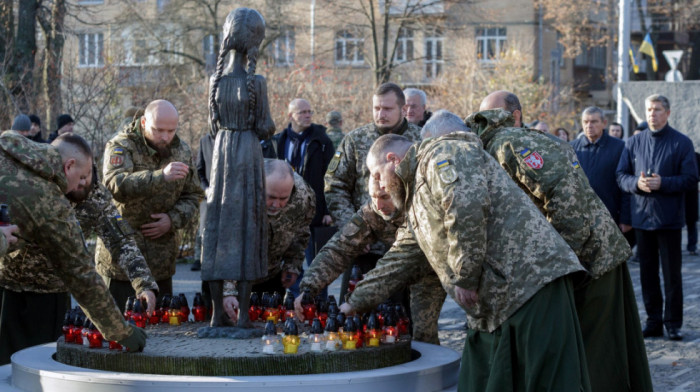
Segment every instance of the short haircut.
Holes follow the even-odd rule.
[[[79,154],[86,158],[93,159],[93,153],[90,145],[84,138],[74,133],[66,133],[59,136],[53,141],[52,140],[51,145],[57,148],[63,158],[75,157],[76,154]]]
[[[603,121],[605,120],[604,112],[599,108],[595,106],[589,106],[584,109],[581,116],[585,115],[589,115],[598,114],[599,118]]]
[[[645,99],[645,103],[648,102],[660,102],[666,111],[670,111],[670,103],[668,99],[666,97],[659,94],[653,94]]]
[[[430,137],[437,137],[456,132],[468,132],[469,129],[461,118],[454,114],[444,109],[436,111],[424,125],[421,131],[421,138],[425,138],[425,134],[430,134]]]
[[[614,122],[610,123],[610,126],[619,126],[621,129],[624,136],[624,126],[621,124],[617,122]]]
[[[377,163],[382,164],[386,163],[385,152],[393,152],[403,157],[408,149],[412,146],[412,142],[407,138],[401,135],[391,134],[387,134],[378,138],[372,145],[368,153],[368,157],[372,157]]]
[[[403,90],[404,95],[406,99],[413,96],[418,96],[420,97],[420,101],[423,106],[425,106],[427,102],[427,97],[424,91],[419,89],[413,88],[407,88]]]
[[[41,126],[41,122],[40,118],[36,115],[35,114],[31,114],[30,116],[29,114],[29,118],[31,122],[31,123],[36,124],[39,126]]]
[[[265,159],[264,162],[265,177],[277,177],[281,179],[289,177],[293,180],[294,178],[293,169],[286,161],[277,159]]]
[[[505,110],[510,111],[508,112],[512,113],[517,110],[521,111],[522,113],[522,107],[518,98],[515,94],[509,92],[505,95],[504,99],[505,105]]]
[[[401,109],[405,104],[405,97],[403,91],[399,86],[394,83],[389,82],[381,85],[377,87],[374,93],[375,96],[382,96],[387,94],[393,92],[397,98],[397,103]]]

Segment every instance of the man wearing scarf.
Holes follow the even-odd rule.
[[[313,114],[310,103],[304,99],[298,98],[291,101],[288,107],[288,113],[289,123],[286,129],[273,137],[272,142],[275,152],[268,148],[264,150],[264,157],[282,159],[289,163],[292,167],[313,189],[316,199],[316,211],[311,224],[311,240],[306,252],[307,265],[311,263],[315,255],[314,242],[314,227],[327,226],[333,223],[325,201],[324,192],[324,176],[334,153],[333,143],[327,135],[325,127],[311,122]],[[292,291],[298,290],[298,285]]]

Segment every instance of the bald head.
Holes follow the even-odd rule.
[[[169,157],[169,148],[175,136],[179,119],[179,114],[173,104],[165,100],[154,100],[146,108],[144,114],[141,118],[141,124],[145,138],[149,145],[157,151],[162,158]]]
[[[516,127],[522,127],[522,108],[518,98],[515,94],[505,90],[500,90],[490,94],[482,100],[479,111],[481,111],[501,108],[511,113],[512,113],[514,118]]]
[[[270,159],[266,159],[264,165],[265,172],[266,200],[267,212],[269,216],[273,216],[278,215],[287,204],[290,198],[294,188],[294,176],[292,168],[288,163],[282,160]]]

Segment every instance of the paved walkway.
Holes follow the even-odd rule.
[[[684,324],[682,330],[685,337],[683,341],[673,342],[663,338],[646,339],[647,350],[654,387],[657,391],[671,392],[700,391],[700,256],[691,256],[684,252],[683,259],[684,303]],[[441,344],[460,352],[464,344],[464,332],[465,314],[461,308],[449,298],[443,307],[439,323]],[[184,292],[191,299],[196,291],[200,291],[199,273],[190,271],[190,265],[179,263],[173,284],[175,293]],[[639,282],[639,264],[629,263],[630,271],[635,288],[635,292],[642,322],[646,319],[641,296],[641,288]],[[341,284],[337,279],[330,287],[330,293],[337,295]]]

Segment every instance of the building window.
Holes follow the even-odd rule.
[[[590,48],[584,43],[581,49],[581,53],[574,59],[574,66],[587,66],[592,68],[601,69],[605,69],[606,63],[606,47],[602,46],[597,46]]]
[[[425,40],[425,58],[424,62],[425,66],[425,75],[426,79],[432,79],[438,77],[442,70],[442,67],[444,63],[443,54],[443,43],[444,39],[442,31],[439,28],[426,33]]]
[[[102,33],[86,33],[78,35],[79,41],[79,66],[84,67],[102,67],[104,64],[103,48],[104,46]]]
[[[279,35],[275,40],[272,46],[273,58],[276,66],[283,67],[288,67],[294,64],[295,58],[295,34],[293,29],[289,28],[286,28],[281,31]]]
[[[413,60],[414,56],[413,51],[414,43],[413,38],[414,32],[412,29],[404,28],[399,29],[395,60],[398,63],[409,61]]]
[[[502,57],[505,51],[506,41],[506,27],[496,27],[494,28],[477,28],[476,31],[477,53],[477,58],[479,62],[491,62],[496,61]]]
[[[364,64],[364,39],[360,38],[356,38],[353,34],[347,31],[341,31],[336,34],[335,59],[335,63],[341,65],[360,65]]]
[[[158,64],[162,65],[169,64],[181,64],[185,61],[182,55],[182,45],[181,41],[165,40],[167,41],[162,42],[161,50],[158,54],[157,59]]]

